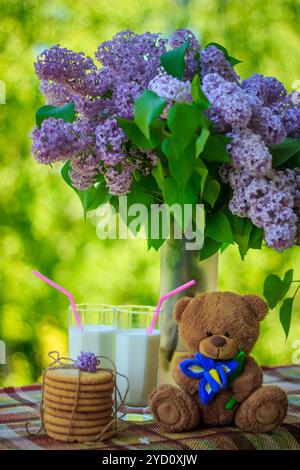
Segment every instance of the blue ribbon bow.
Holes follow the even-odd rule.
[[[201,403],[205,405],[211,402],[216,394],[228,387],[228,377],[232,376],[238,369],[240,365],[239,361],[234,359],[227,361],[217,361],[211,358],[206,357],[200,353],[196,353],[194,358],[186,359],[179,363],[180,370],[187,376],[196,379],[200,379],[198,391]]]

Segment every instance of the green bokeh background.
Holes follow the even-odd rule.
[[[241,76],[245,77],[255,72],[278,76],[290,90],[294,81],[300,78],[300,53],[299,40],[300,2],[290,0],[231,0],[142,0],[81,0],[40,1],[0,0],[0,79],[6,83],[6,104],[0,106],[0,338],[7,343],[7,366],[0,365],[0,385],[20,385],[37,381],[43,368],[48,364],[47,352],[53,348],[67,353],[67,304],[65,298],[33,277],[31,273],[32,269],[38,269],[73,292],[78,302],[97,301],[116,304],[121,303],[156,304],[159,282],[159,253],[147,252],[145,240],[112,241],[101,241],[96,236],[96,228],[89,219],[84,223],[80,202],[60,178],[58,170],[36,164],[30,154],[29,132],[34,127],[34,110],[43,104],[33,66],[34,57],[43,49],[57,43],[93,55],[99,42],[111,38],[118,30],[131,29],[137,32],[151,31],[166,34],[179,27],[188,27],[197,33],[203,44],[214,41],[224,44],[232,55],[244,61],[236,67]],[[281,274],[292,266],[300,277],[299,249],[293,248],[280,255],[268,249],[252,252],[242,262],[235,248],[229,248],[220,258],[219,288],[261,294],[264,277],[271,272]],[[295,306],[291,335],[286,342],[279,320],[277,310],[272,311],[262,325],[261,336],[254,352],[261,364],[291,363],[293,340],[300,338],[299,313],[300,295]]]

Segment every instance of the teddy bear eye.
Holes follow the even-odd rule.
[[[213,333],[211,331],[207,331],[207,336],[213,336]]]
[[[226,331],[224,334],[225,337],[229,337],[229,333]]]

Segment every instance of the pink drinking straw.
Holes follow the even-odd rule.
[[[72,294],[62,287],[39,272],[37,271],[33,271],[33,274],[42,280],[62,293],[67,296],[70,302],[74,315],[77,325],[82,331],[83,329],[83,325],[82,325],[80,317],[78,313],[74,299]]]
[[[151,323],[148,329],[147,330],[147,335],[151,335],[154,329],[157,320],[159,315],[160,310],[162,305],[165,300],[186,289],[195,284],[196,284],[196,280],[192,280],[182,285],[160,297],[155,310]]]

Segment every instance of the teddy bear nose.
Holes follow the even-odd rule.
[[[215,335],[216,336],[212,336],[211,340],[212,344],[216,347],[221,347],[225,345],[226,343],[226,339],[224,337]]]

